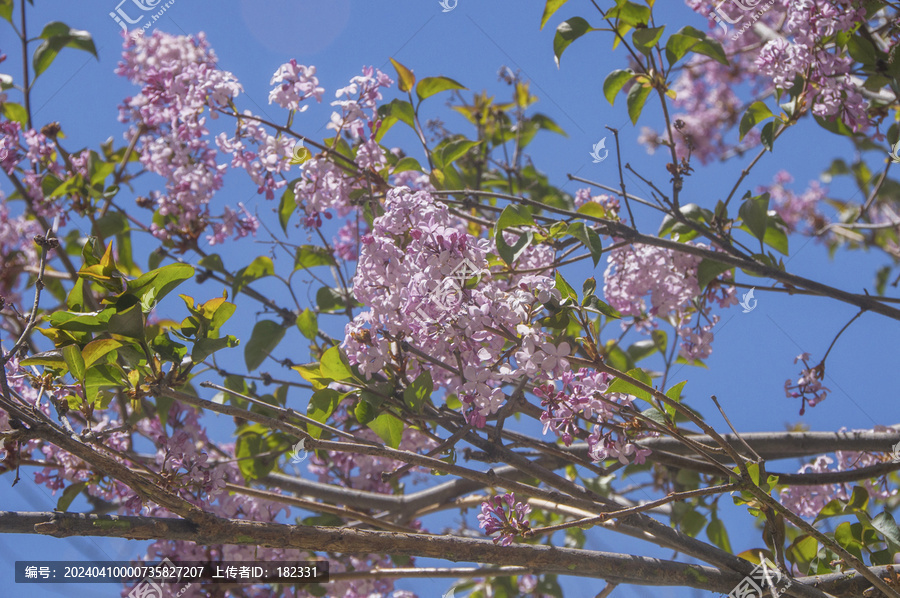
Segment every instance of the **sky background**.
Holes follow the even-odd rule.
[[[327,100],[295,118],[295,130],[314,139],[330,136],[324,127],[332,110],[327,102],[364,66],[373,65],[394,77],[391,56],[414,71],[417,77],[448,75],[475,91],[484,89],[502,100],[511,90],[496,75],[503,65],[521,73],[540,100],[532,109],[552,117],[569,135],[540,134],[527,150],[532,160],[553,182],[572,194],[582,185],[566,181],[567,173],[615,186],[619,185],[615,157],[594,165],[588,153],[610,126],[621,129],[623,160],[660,185],[668,185],[664,155],[649,156],[635,141],[640,126],[659,126],[660,110],[649,103],[636,130],[630,125],[621,96],[613,108],[602,96],[602,82],[610,70],[625,67],[626,51],[613,49],[609,34],[591,33],[568,48],[558,69],[552,53],[553,31],[561,21],[578,14],[595,25],[600,21],[588,0],[572,0],[540,31],[543,2],[460,0],[454,10],[444,13],[437,0],[393,0],[389,2],[286,0],[208,2],[177,0],[152,27],[174,34],[205,32],[222,68],[235,74],[245,89],[237,105],[282,123],[286,113],[267,102],[271,73],[290,58],[315,67]],[[830,300],[756,291],[757,308],[746,315],[737,307],[722,311],[707,369],[675,366],[669,384],[689,379],[684,395],[718,430],[726,427],[708,398],[716,393],[738,431],[780,430],[799,421],[814,430],[863,429],[900,423],[900,406],[887,381],[897,367],[896,321],[866,313],[847,330],[828,358],[825,385],[832,390],[826,401],[799,418],[797,401],[784,398],[784,381],[799,374],[792,358],[807,350],[816,363],[840,328],[856,313],[856,308]],[[117,121],[118,105],[137,89],[113,72],[121,53],[120,29],[107,14],[116,8],[116,0],[81,2],[41,0],[29,11],[29,30],[34,37],[46,21],[60,20],[93,34],[100,61],[80,51],[64,50],[35,86],[32,104],[36,126],[58,120],[64,127],[67,148],[96,147],[112,135],[121,145],[124,126]],[[30,536],[0,536],[0,594],[71,598],[119,596],[119,585],[14,585],[14,560],[128,560],[144,552],[144,543],[88,538],[53,539]],[[852,145],[806,121],[778,139],[774,153],[763,157],[737,194],[771,182],[777,171],[788,169],[799,193],[837,156],[851,161]],[[889,260],[881,253],[840,253],[831,259],[822,245],[804,238],[792,238],[788,271],[851,291],[873,290],[874,271]],[[727,195],[748,157],[700,167],[685,183],[682,200],[711,208]],[[51,511],[58,500],[23,471],[22,481],[12,488],[10,474],[0,479],[0,510]],[[233,205],[240,201],[270,224],[278,201],[268,202],[243,178],[230,173],[216,201]],[[585,548],[671,558],[671,554],[620,536],[594,532]],[[667,35],[686,23],[705,30],[708,22],[676,0],[656,3],[657,24],[666,23]],[[751,519],[735,508],[726,517],[735,552],[762,545],[759,531],[750,529]],[[217,248],[228,267],[241,267],[269,247],[246,240]],[[0,22],[0,51],[10,56],[0,69],[21,81],[19,50],[8,25]],[[685,598],[708,594],[684,589],[622,587],[613,596]],[[449,129],[472,135],[470,128],[443,105],[444,95],[428,101],[425,118],[441,117]],[[298,362],[308,359],[306,345],[296,333],[285,338],[276,355]],[[421,161],[423,155],[401,124],[382,140],[387,147],[402,147]],[[449,581],[416,580],[397,584],[425,596],[441,596]],[[603,587],[601,581],[570,579],[563,582],[570,596],[593,596]],[[247,342],[257,307],[247,303],[249,309],[225,328]],[[566,271],[576,289],[587,275],[602,279],[605,259],[596,271],[584,266]],[[861,201],[848,181],[837,179],[830,184],[831,196]],[[636,219],[642,232],[655,232],[660,221],[656,212],[639,211]],[[229,419],[210,417],[211,429],[227,436],[234,429]],[[629,192],[648,197],[650,192],[638,179],[625,174]],[[153,241],[136,233],[136,256],[153,247]],[[240,347],[221,362],[241,367],[243,351]],[[289,228],[288,240],[307,243],[303,230]],[[781,461],[770,470],[795,471],[799,463]],[[305,397],[294,391],[289,399],[305,409]],[[208,285],[198,292],[203,299],[217,294]],[[341,326],[321,319],[332,334],[338,334]],[[162,185],[147,174],[146,189]],[[0,191],[11,192],[9,182],[0,180]],[[751,285],[756,280],[739,273],[739,279]],[[392,88],[385,101],[400,95]]]

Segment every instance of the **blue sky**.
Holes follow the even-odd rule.
[[[175,1],[153,27],[172,33],[206,33],[223,69],[233,71],[246,89],[238,105],[278,121],[285,119],[279,108],[267,104],[270,77],[277,67],[291,58],[315,67],[327,100],[365,65],[373,65],[392,75],[391,56],[413,70],[418,77],[446,75],[477,91],[484,89],[502,98],[510,89],[497,79],[497,70],[504,65],[521,72],[541,101],[532,109],[552,117],[569,135],[541,134],[527,150],[534,162],[556,184],[573,193],[579,186],[566,180],[567,173],[617,186],[618,178],[613,159],[594,165],[589,155],[592,145],[608,134],[605,125],[621,129],[623,158],[659,184],[668,180],[662,155],[649,156],[635,141],[638,132],[632,128],[621,100],[612,108],[600,92],[606,73],[625,64],[625,51],[612,49],[609,34],[593,33],[569,47],[558,70],[551,53],[556,24],[576,14],[598,22],[589,1],[572,0],[540,31],[543,2],[460,0],[454,11],[443,13],[437,0],[394,0],[390,2],[287,0],[204,2]],[[675,372],[669,383],[689,379],[685,392],[690,403],[720,429],[725,425],[707,398],[716,393],[739,431],[779,430],[799,420],[797,401],[784,399],[783,381],[798,374],[792,358],[806,350],[819,359],[837,331],[857,312],[854,308],[825,299],[768,294],[757,290],[758,308],[746,315],[737,307],[721,313],[708,370],[686,367]],[[48,21],[59,20],[92,33],[101,59],[66,49],[35,86],[33,115],[37,123],[62,122],[70,148],[95,147],[112,135],[121,143],[123,126],[117,122],[117,106],[136,89],[113,73],[120,51],[119,28],[108,15],[118,1],[71,2],[42,0],[29,13],[32,36]],[[897,323],[866,313],[846,332],[829,357],[825,385],[833,390],[826,401],[801,418],[813,430],[868,428],[900,422],[900,407],[888,390],[887,378],[897,367],[896,351],[887,342]],[[800,192],[836,156],[850,160],[851,145],[806,122],[779,139],[774,152],[759,163],[738,193],[769,183],[780,168],[789,169]],[[138,542],[84,538],[58,539],[4,535],[0,539],[0,588],[22,596],[26,590],[11,583],[12,561],[32,559],[85,560],[126,560],[144,551]],[[821,246],[804,238],[792,238],[789,271],[855,292],[873,288],[874,271],[888,260],[879,253],[839,254],[832,260]],[[710,207],[726,195],[748,158],[698,169],[686,182],[682,200]],[[57,500],[27,476],[13,489],[10,475],[0,479],[0,509],[51,511]],[[241,201],[272,223],[270,211],[278,206],[257,195],[252,187],[232,174],[218,200],[232,205]],[[119,586],[30,585],[29,598],[118,596]],[[707,21],[678,2],[657,3],[657,19],[673,31],[686,23],[705,30]],[[671,555],[627,539],[600,534],[586,548],[665,557]],[[736,510],[726,518],[736,552],[761,544],[758,532],[749,530],[750,519]],[[295,119],[295,131],[322,139],[331,108],[326,101]],[[663,588],[618,589],[616,595],[660,598],[698,596],[702,593]],[[18,78],[19,53],[9,28],[3,25],[0,49],[10,57],[0,68]],[[220,249],[228,265],[245,266],[247,252],[267,250],[246,240]],[[470,132],[435,98],[425,118],[440,116],[452,130]],[[423,580],[399,585],[428,596],[442,594],[448,582]],[[594,595],[601,587],[598,581],[568,580],[572,596]],[[254,320],[248,316],[230,323],[228,332],[247,340]],[[399,125],[384,138],[386,146],[414,147]],[[833,196],[849,199],[855,190],[839,179],[830,186]],[[659,221],[655,212],[636,217],[643,231],[655,231]],[[602,277],[603,261],[595,273],[584,267],[570,271],[568,278]],[[659,124],[659,109],[648,107],[639,126]],[[631,193],[648,196],[646,187],[634,178],[625,178]],[[298,336],[280,348],[281,356],[289,356],[288,347],[304,346]],[[780,462],[769,469],[795,471],[796,462]],[[228,420],[211,424],[224,435],[230,432]],[[240,348],[222,362],[242,364]],[[290,356],[297,362],[306,359],[305,348]],[[141,247],[152,248],[152,239],[141,239]],[[305,233],[291,228],[294,241]],[[0,180],[0,189],[10,192],[8,183]]]

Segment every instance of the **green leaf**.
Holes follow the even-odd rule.
[[[553,120],[545,115],[540,113],[536,113],[530,118],[531,122],[536,124],[541,129],[556,133],[568,138],[567,133]]]
[[[247,480],[254,480],[262,478],[269,474],[275,467],[278,455],[274,453],[280,443],[272,436],[264,436],[255,432],[248,432],[238,435],[235,447],[235,453],[241,473]]]
[[[391,173],[394,174],[407,171],[412,171],[423,172],[423,168],[415,158],[407,156],[398,161],[391,169]]]
[[[98,59],[96,48],[89,32],[71,28],[66,24],[56,21],[47,24],[39,37],[44,40],[35,51],[33,57],[33,65],[36,77],[46,70],[63,48],[69,47],[89,52]]]
[[[622,314],[617,310],[606,303],[594,297],[594,300],[591,301],[590,306],[593,307],[609,318],[618,319],[622,319]]]
[[[232,291],[233,295],[236,295],[251,282],[262,278],[274,275],[274,265],[272,259],[267,256],[259,256],[252,261],[248,266],[238,271],[233,280]]]
[[[87,486],[87,482],[84,481],[71,484],[70,486],[66,487],[59,499],[55,510],[59,512],[66,512],[73,501]]]
[[[540,29],[543,29],[547,22],[558,9],[562,7],[568,0],[547,0],[541,20]]]
[[[358,422],[363,425],[366,425],[371,422],[377,417],[378,409],[370,401],[362,399],[358,401],[354,409],[354,414]]]
[[[0,108],[0,112],[9,120],[14,122],[18,122],[23,128],[27,128],[28,116],[27,112],[21,104],[10,102],[4,102]],[[3,89],[5,86],[1,84],[0,85],[0,89]],[[0,75],[0,84],[2,82],[2,75]]]
[[[181,363],[187,355],[187,347],[183,344],[172,341],[167,334],[161,334],[150,341],[150,347],[163,359],[175,363]]]
[[[115,366],[109,365],[96,365],[86,371],[83,385],[86,401],[100,408],[106,408],[113,396],[112,392],[104,395],[99,394],[100,388],[119,387],[126,386],[126,384],[122,370]]]
[[[663,34],[665,26],[650,28],[640,28],[635,30],[632,35],[632,39],[633,43],[638,50],[645,55],[649,55],[651,51]]]
[[[447,144],[443,149],[441,153],[441,168],[445,170],[447,166],[467,153],[472,148],[480,144],[480,141],[473,141],[465,139],[460,139]]]
[[[62,355],[69,370],[73,377],[80,382],[83,381],[86,368],[85,363],[80,350],[76,344],[66,346],[61,349]]]
[[[415,129],[415,114],[413,106],[407,101],[395,99],[389,103],[378,107],[378,113],[382,120],[382,130],[386,130],[385,127],[390,127],[395,122],[399,121],[403,122],[409,126]]]
[[[764,147],[769,151],[773,151],[773,146],[776,129],[776,120],[765,124],[762,129],[761,134],[761,141]]]
[[[43,366],[47,367],[60,368],[66,363],[61,350],[54,350],[37,353],[20,361],[20,364],[24,366]]]
[[[788,242],[788,238],[785,232],[780,228],[772,224],[772,220],[770,218],[768,227],[767,227],[763,241],[767,245],[778,251],[784,255],[789,255]]]
[[[766,104],[760,101],[756,101],[749,107],[742,117],[739,128],[739,139],[742,140],[746,134],[756,126],[757,124],[775,116],[766,105]]]
[[[291,215],[298,210],[294,189],[297,183],[301,182],[302,178],[297,178],[288,183],[282,196],[278,212],[279,216],[279,222],[284,232],[287,232],[287,228]]]
[[[312,245],[303,245],[297,248],[295,260],[295,270],[300,269],[306,269],[318,266],[332,266],[337,265],[335,260],[330,251],[323,247]]]
[[[13,0],[0,0],[0,17],[1,17],[11,23],[12,23],[12,19],[13,7],[14,5]]]
[[[702,292],[717,276],[733,268],[733,266],[720,262],[704,258],[699,264],[697,273],[698,285]]]
[[[324,352],[320,361],[320,367],[322,375],[337,381],[349,379],[353,377],[353,373],[349,366],[349,362],[339,347],[333,346]]]
[[[198,363],[203,361],[210,355],[224,348],[233,348],[239,344],[239,340],[231,334],[221,338],[202,338],[195,342],[191,352],[191,358],[194,363]]]
[[[530,213],[522,206],[515,204],[509,204],[502,212],[494,228],[494,236],[499,256],[508,264],[512,265],[515,261],[528,246],[533,238],[533,234],[530,230],[520,237],[514,246],[508,245],[503,237],[503,231],[512,226],[535,226],[534,221]]]
[[[421,80],[416,86],[416,93],[420,102],[434,95],[443,91],[451,90],[468,89],[454,80],[447,77],[439,76],[441,77],[428,77]]]
[[[286,333],[286,328],[275,322],[267,320],[261,320],[255,324],[250,339],[245,347],[244,353],[245,361],[248,371],[252,371],[256,369],[263,363],[266,358],[278,345]]]
[[[129,338],[142,339],[144,330],[144,315],[140,304],[138,303],[123,311],[114,314],[109,317],[108,330],[110,334],[121,336]]]
[[[888,512],[884,511],[871,520],[871,525],[877,530],[882,533],[889,544],[892,551],[900,550],[900,531],[892,515]]]
[[[135,295],[139,302],[147,292],[155,291],[155,300],[159,301],[183,282],[193,276],[195,271],[192,266],[185,264],[171,264],[150,271],[132,281],[128,281],[124,295],[128,294]]]
[[[615,98],[627,82],[628,82],[634,77],[634,73],[630,70],[617,69],[611,72],[606,78],[603,85],[603,89],[604,95],[611,105],[614,105]]]
[[[722,521],[716,517],[711,519],[711,520],[706,529],[707,536],[711,542],[726,552],[731,553],[732,551],[726,527]]]
[[[433,383],[431,375],[428,370],[423,370],[410,386],[404,389],[403,397],[406,404],[416,413],[420,413],[424,404],[432,394],[433,390]]]
[[[744,201],[739,210],[739,216],[751,231],[761,242],[764,240],[768,221],[768,216],[769,194],[766,192],[759,196],[751,197]]]
[[[635,362],[639,361],[655,353],[658,349],[655,342],[651,339],[645,339],[634,343],[628,347],[627,352],[628,356]]]
[[[635,386],[630,382],[617,377],[608,387],[607,393],[619,392],[631,395],[649,402],[652,400],[652,394]],[[648,386],[652,387],[652,381],[648,374],[638,367],[627,371],[628,376]]]
[[[386,445],[397,450],[402,439],[402,435],[404,427],[403,422],[389,413],[383,413],[366,424],[371,429],[384,441]]]
[[[412,71],[392,58],[389,59],[395,68],[398,74],[398,89],[403,92],[408,92],[412,90],[416,82],[416,78]]]
[[[694,537],[701,531],[706,524],[706,517],[692,508],[691,510],[684,514],[684,515],[680,522],[681,531],[689,536]]]
[[[580,17],[573,17],[562,23],[557,28],[553,43],[555,59],[558,69],[560,64],[560,59],[563,53],[574,41],[593,29],[586,20]]]
[[[634,84],[630,89],[627,95],[627,106],[629,116],[633,124],[636,124],[651,92],[651,88],[642,85]]]
[[[322,287],[317,291],[316,298],[316,303],[320,312],[332,312],[343,311],[347,309],[346,299],[345,295],[340,292],[340,289],[336,289],[328,287]],[[358,306],[358,302],[352,301],[351,306]]]
[[[650,8],[625,0],[616,0],[617,6],[607,11],[606,17],[610,19],[615,18],[621,23],[637,29],[640,25],[645,25],[649,23],[651,16]]]
[[[558,270],[555,272],[555,286],[560,292],[562,296],[562,300],[571,299],[573,302],[577,302],[577,293],[573,287],[566,281]]]
[[[574,222],[569,225],[567,232],[577,239],[590,251],[595,268],[596,267],[602,254],[602,243],[600,237],[593,228],[587,226],[581,222]]]
[[[100,359],[106,355],[122,346],[120,341],[112,339],[97,339],[87,344],[81,352],[85,366],[85,368],[89,368]]]
[[[316,391],[310,399],[307,409],[307,415],[313,420],[324,424],[335,410],[340,400],[340,394],[334,389],[325,388]],[[323,429],[307,423],[307,430],[310,435],[317,439],[321,437]]]
[[[297,320],[296,323],[301,333],[307,338],[311,340],[315,339],[318,332],[318,327],[317,316],[314,312],[307,308],[297,316]]]
[[[673,65],[689,51],[707,56],[726,66],[729,64],[721,44],[717,41],[708,37],[702,32],[691,26],[686,26],[670,37],[666,44],[666,52],[669,63]]]

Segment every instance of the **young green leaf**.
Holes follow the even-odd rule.
[[[46,70],[63,48],[69,47],[89,52],[99,60],[93,40],[89,32],[82,30],[73,29],[64,23],[57,21],[46,24],[39,37],[44,40],[33,53],[33,65],[36,77]]]
[[[393,58],[389,59],[397,71],[399,80],[398,87],[402,92],[408,92],[412,90],[416,82],[416,78],[413,72]]]
[[[563,53],[574,41],[593,29],[586,20],[580,17],[573,17],[562,23],[557,28],[553,43],[555,59],[558,69],[560,65],[560,59]]]
[[[627,107],[629,116],[633,124],[636,124],[651,92],[651,88],[638,84],[632,86],[627,95]]]
[[[746,111],[741,120],[739,128],[739,139],[742,140],[746,134],[758,124],[766,120],[775,116],[766,105],[766,104],[760,101],[755,101]]]
[[[555,12],[559,10],[568,0],[547,0],[541,20],[540,29],[542,29]]]
[[[611,72],[606,78],[603,85],[603,89],[604,95],[611,105],[614,105],[615,98],[624,86],[629,81],[634,77],[634,73],[630,70],[617,69]]]
[[[416,94],[420,102],[442,91],[468,89],[461,84],[450,78],[441,76],[439,77],[428,77],[421,80],[416,86]]]
[[[250,338],[245,347],[244,354],[246,366],[250,372],[258,368],[278,345],[286,333],[286,328],[278,323],[268,320],[261,320],[255,324]]]

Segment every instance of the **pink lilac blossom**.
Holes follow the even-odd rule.
[[[493,539],[494,543],[498,543],[502,546],[510,545],[516,535],[526,533],[531,527],[527,516],[531,511],[530,506],[525,503],[517,502],[514,493],[509,493],[501,496],[497,494],[481,504],[481,513],[477,517],[480,526],[488,536],[499,532],[498,536]]]
[[[720,317],[711,314],[710,299],[723,308],[737,303],[734,287],[726,287],[715,280],[704,295],[698,286],[697,273],[701,257],[647,245],[630,245],[613,249],[608,255],[608,266],[604,274],[604,293],[608,303],[624,315],[633,316],[632,321],[638,330],[647,333],[657,326],[656,319],[667,320],[674,325],[682,341],[679,355],[690,361],[704,359],[712,353],[713,330]],[[690,325],[694,313],[699,316],[694,326]],[[629,323],[623,321],[623,328]]]
[[[180,236],[190,243],[199,236],[211,220],[209,204],[216,191],[221,188],[223,174],[227,167],[216,163],[216,150],[210,147],[204,114],[208,111],[211,118],[216,118],[218,109],[225,109],[243,89],[231,73],[217,69],[215,55],[202,33],[197,36],[173,36],[156,30],[150,37],[139,34],[126,38],[122,59],[116,72],[142,87],[137,95],[126,99],[120,110],[120,121],[132,124],[125,137],[129,140],[138,135],[137,150],[144,168],[166,178],[165,192],[154,191],[151,195],[164,224],[154,223],[150,230],[161,240]]]
[[[793,182],[793,177],[785,171],[779,171],[775,176],[771,185],[758,187],[759,192],[768,192],[771,198],[772,208],[784,222],[789,233],[798,232],[812,236],[826,226],[829,221],[820,210],[827,196],[827,191],[816,181],[810,182],[809,186],[803,193],[798,195],[785,186]],[[825,236],[816,236],[817,240],[822,240]]]
[[[311,66],[298,65],[295,59],[291,59],[288,63],[281,65],[270,80],[270,85],[280,84],[269,93],[269,104],[275,103],[284,108],[295,111],[302,112],[308,109],[308,105],[300,106],[300,103],[310,98],[314,98],[317,102],[321,103],[324,90],[319,84],[319,79],[315,76],[316,68]]]
[[[8,175],[13,173],[16,166],[22,158],[22,154],[19,145],[19,138],[21,131],[21,125],[16,121],[11,121],[7,120],[0,122],[0,168]]]
[[[808,362],[810,358],[810,353],[803,353],[794,358],[794,364],[801,360],[804,366],[796,383],[790,379],[786,380],[784,385],[786,396],[790,398],[801,398],[800,416],[804,415],[806,406],[814,407],[826,398],[830,390],[821,384],[824,374],[825,367],[823,362],[811,368]]]
[[[869,105],[851,74],[853,60],[840,55],[833,42],[834,32],[852,30],[865,19],[864,10],[855,0],[777,0],[758,17],[756,11],[746,12],[733,3],[686,0],[688,7],[709,19],[710,35],[719,41],[729,59],[728,66],[704,56],[692,56],[671,88],[677,93],[673,105],[680,111],[672,116],[685,124],[680,133],[673,133],[678,159],[687,156],[689,144],[693,146],[693,154],[703,163],[741,153],[759,144],[759,128],[754,129],[737,144],[725,142],[722,132],[735,126],[746,108],[733,91],[748,83],[753,94],[769,93],[773,88],[790,89],[797,75],[809,75],[810,83],[806,96],[813,114],[826,119],[840,119],[854,131],[863,131],[874,125],[867,113]],[[668,143],[668,136],[645,127],[639,139],[651,153],[660,146]],[[762,37],[751,25],[754,18],[759,25],[777,31],[783,26],[786,36]]]
[[[277,178],[280,173],[289,171],[294,148],[296,141],[285,136],[274,136],[269,134],[250,111],[245,110],[242,117],[238,117],[238,129],[234,137],[229,138],[222,132],[216,138],[217,145],[222,152],[232,154],[231,168],[243,168],[258,187],[257,192],[265,195],[267,200],[274,199],[274,192],[288,184],[283,178]]]
[[[816,517],[824,506],[834,499],[849,500],[853,487],[848,484],[825,484],[814,486],[790,486],[780,491],[780,500],[784,506],[803,517],[812,518]],[[846,451],[836,451],[833,458],[826,455],[820,455],[811,463],[803,465],[798,473],[803,474],[828,473],[839,471],[850,471],[880,464],[884,462],[881,456],[866,452]],[[885,500],[897,494],[898,490],[889,486],[884,479],[879,485],[870,479],[862,482],[871,499]],[[897,430],[877,425],[874,431],[893,432]],[[843,427],[839,432],[846,432]]]
[[[351,359],[367,377],[388,367],[402,368],[413,378],[424,368],[430,371],[436,387],[459,393],[470,421],[480,427],[505,399],[499,388],[514,377],[517,371],[551,377],[564,369],[565,346],[549,343],[546,334],[527,325],[542,307],[537,296],[557,294],[549,276],[526,276],[513,287],[496,281],[486,265],[490,241],[470,236],[450,215],[446,205],[437,202],[427,193],[401,188],[388,191],[384,215],[375,220],[371,234],[364,235],[352,293],[368,309],[347,325],[344,347]],[[459,376],[403,350],[400,340],[434,358],[463,366]],[[512,360],[504,356],[508,340],[489,331],[504,328],[518,333],[521,347]],[[470,289],[466,282],[480,278],[479,283]],[[491,376],[465,373],[491,371]]]
[[[351,79],[349,85],[336,91],[335,95],[336,99],[330,105],[341,107],[341,112],[332,112],[331,121],[327,127],[339,134],[343,132],[347,132],[354,141],[363,138],[366,125],[374,133],[377,127],[377,104],[382,98],[381,89],[390,87],[393,83],[389,76],[374,67],[363,67],[363,73]]]
[[[19,276],[28,265],[36,266],[38,262],[38,252],[33,240],[34,236],[44,233],[37,221],[28,219],[23,215],[15,216],[11,214],[4,194],[0,191],[0,296],[4,297],[8,302],[14,302],[17,298],[15,291],[19,281]]]

